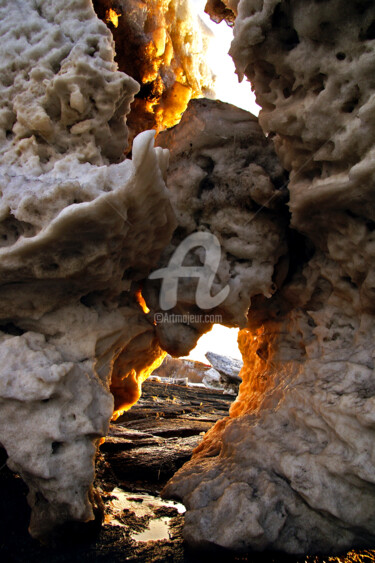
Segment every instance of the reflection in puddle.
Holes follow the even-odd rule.
[[[180,515],[181,514],[185,513],[186,509],[184,505],[178,502],[171,500],[165,500],[158,496],[154,496],[146,493],[134,493],[125,491],[118,487],[115,487],[111,492],[111,497],[116,497],[111,500],[111,502],[114,508],[118,510],[130,509],[136,513],[136,516],[142,516],[153,513],[153,509],[165,507],[171,507],[176,509]]]
[[[131,535],[132,538],[137,541],[147,541],[154,540],[152,541],[170,539],[169,532],[170,526],[170,522],[171,518],[167,517],[163,517],[150,521],[147,529],[142,532],[136,532]]]
[[[116,486],[110,494],[109,508],[110,512],[106,515],[105,520],[106,524],[128,528],[131,533],[131,538],[137,541],[142,542],[162,540],[166,540],[170,539],[170,533],[169,535],[173,513],[168,515],[168,510],[174,509],[176,515],[183,514],[186,510],[183,504],[174,501],[161,499],[161,497],[155,496],[145,493],[134,493],[125,491]],[[132,521],[134,517],[139,520],[140,527],[132,525]],[[128,516],[132,512],[132,519]]]

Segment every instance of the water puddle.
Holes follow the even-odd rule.
[[[143,542],[153,540],[151,541],[170,539],[169,531],[171,518],[167,517],[163,517],[153,520],[151,520],[148,525],[148,528],[142,532],[136,532],[131,534],[132,539]]]
[[[145,493],[136,493],[125,491],[116,486],[111,492],[108,500],[106,504],[106,509],[105,523],[111,525],[125,527],[130,533],[130,537],[137,542],[144,542],[170,539],[170,532],[173,517],[183,514],[186,510],[183,504]]]

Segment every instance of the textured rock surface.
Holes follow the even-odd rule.
[[[211,18],[214,22],[219,23],[224,20],[230,25],[234,25],[236,14],[236,10],[234,6],[237,6],[239,0],[233,0],[225,2],[221,0],[208,0],[205,6],[205,12],[210,15]]]
[[[243,365],[242,361],[232,358],[220,355],[210,351],[205,354],[207,359],[210,363],[220,374],[229,379],[238,382],[242,382],[239,374]]]
[[[214,310],[203,311],[196,306],[196,278],[179,278],[177,306],[167,313],[174,315],[192,315],[192,321],[173,322],[163,317],[157,327],[157,333],[163,348],[173,355],[186,355],[194,346],[200,335],[209,330],[215,321],[232,326],[244,326],[252,296],[260,294],[270,297],[282,279],[287,248],[285,235],[286,215],[283,211],[285,203],[284,175],[270,142],[266,139],[253,115],[231,105],[212,100],[192,100],[179,125],[159,135],[156,144],[170,149],[170,163],[167,180],[178,224],[171,243],[163,253],[159,266],[166,266],[176,247],[193,232],[213,233],[217,238],[221,248],[221,259],[210,293],[215,296],[227,284],[230,290],[227,298]],[[159,312],[159,281],[148,281],[144,289],[147,303],[152,310]],[[205,255],[202,246],[188,252],[186,264],[200,266],[204,263]],[[217,315],[216,320],[204,319],[204,314]]]
[[[221,390],[223,389],[223,385],[221,383],[220,378],[220,374],[213,368],[212,368],[208,370],[203,379],[203,382],[206,387],[209,388]]]
[[[1,186],[0,215],[1,242],[0,257],[0,442],[7,450],[9,466],[20,474],[29,486],[32,511],[30,532],[40,537],[65,520],[88,520],[94,517],[88,495],[94,474],[94,455],[99,438],[106,433],[113,410],[113,398],[108,389],[111,373],[114,365],[113,386],[123,388],[118,406],[133,402],[139,395],[139,383],[147,366],[160,355],[152,325],[146,320],[130,289],[132,282],[145,276],[167,242],[173,229],[173,215],[163,178],[168,156],[160,149],[154,149],[152,132],[145,133],[134,141],[133,161],[123,161],[127,138],[124,117],[138,88],[134,80],[116,70],[110,33],[97,18],[90,3],[85,0],[61,3],[50,0],[38,4],[30,0],[0,3],[0,20],[2,41],[0,122]]]
[[[375,427],[374,342],[375,242],[374,229],[375,37],[374,32],[375,10],[373,2],[330,0],[325,2],[240,0],[231,51],[240,74],[245,72],[255,87],[258,102],[264,107],[259,117],[263,129],[273,137],[283,164],[290,172],[290,206],[292,226],[309,237],[297,262],[291,255],[291,267],[283,286],[268,301],[261,297],[253,298],[248,327],[240,334],[240,347],[244,355],[243,382],[228,419],[220,422],[208,433],[192,460],[170,481],[166,492],[182,498],[188,509],[184,535],[193,545],[217,545],[243,550],[279,549],[294,553],[339,551],[351,546],[375,545],[374,451]]]
[[[237,395],[238,393],[239,386],[242,380],[239,374],[243,365],[243,362],[235,359],[217,354],[209,351],[205,354],[207,359],[213,367],[204,379],[204,383],[216,387],[218,384],[227,392]]]
[[[119,65],[119,69],[131,76],[141,85],[140,91],[136,96],[127,121],[131,136],[147,129],[163,130],[178,123],[191,98],[212,93],[213,83],[212,73],[207,64],[205,54],[209,32],[191,9],[189,0],[149,0],[141,2],[137,0],[93,0],[94,7],[99,17],[106,22],[113,34],[116,50],[116,60]],[[111,22],[110,10],[119,16],[114,21],[116,25]]]
[[[30,487],[31,533],[40,537],[65,520],[88,520],[93,517],[89,496],[96,444],[107,430],[114,403],[108,389],[110,377],[118,409],[138,399],[141,382],[161,358],[159,343],[172,354],[184,355],[214,321],[197,317],[191,322],[151,324],[152,313],[159,312],[159,282],[147,282],[145,294],[151,313],[147,319],[138,303],[138,284],[153,267],[166,265],[178,244],[194,231],[215,234],[223,251],[212,293],[228,284],[230,295],[213,313],[229,326],[244,326],[249,305],[252,309],[239,341],[245,358],[240,393],[227,419],[216,424],[196,451],[195,456],[171,481],[166,492],[183,498],[188,508],[184,535],[195,546],[219,545],[240,550],[273,548],[290,552],[335,551],[354,545],[371,545],[375,542],[374,463],[374,251],[374,6],[366,0],[320,2],[233,0],[224,2],[237,17],[232,53],[240,73],[251,78],[263,109],[259,122],[270,137],[267,141],[253,116],[225,104],[203,101],[191,103],[180,126],[162,135],[155,151],[150,132],[135,139],[132,162],[122,160],[127,137],[124,117],[138,85],[115,68],[110,34],[85,0],[65,3],[24,1],[0,3],[2,49],[0,125],[1,182],[0,317],[0,442],[7,449],[9,466],[20,473]],[[202,314],[195,306],[196,280],[181,280],[174,314]],[[286,231],[284,174],[272,149],[271,138],[289,174],[291,225],[307,238]],[[173,211],[165,187],[166,145],[173,151],[168,184],[172,192]],[[202,265],[204,256],[201,248],[189,254],[190,265]],[[164,253],[174,225],[174,212],[179,226]],[[156,34],[153,47],[164,44]]]

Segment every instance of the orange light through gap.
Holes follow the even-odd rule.
[[[155,369],[159,367],[163,361],[167,353],[163,351],[150,365],[138,373],[133,372],[130,377],[133,382],[133,395],[131,400],[127,403],[120,405],[114,412],[111,420],[114,421],[125,412],[131,408],[139,399],[141,395],[142,391],[142,385],[149,375],[151,375]]]
[[[141,291],[140,287],[135,293],[135,297],[137,302],[141,307],[144,313],[147,314],[151,311],[150,310],[147,305]]]
[[[128,0],[122,3],[122,9],[112,0],[108,0],[103,4],[109,9],[103,8],[100,15],[108,25],[115,41],[116,59],[119,69],[135,79],[140,84],[140,90],[132,103],[131,110],[127,117],[127,125],[130,131],[128,152],[130,151],[133,138],[144,129],[154,129],[159,132],[177,124],[191,99],[203,96],[213,96],[214,77],[206,61],[206,49],[210,39],[210,35],[201,24],[190,4],[190,0]],[[102,0],[93,0],[95,5],[102,6]]]
[[[107,22],[111,22],[114,26],[116,29],[118,26],[118,20],[120,16],[121,18],[121,14],[117,14],[116,11],[111,8],[110,9],[106,11],[106,20]]]

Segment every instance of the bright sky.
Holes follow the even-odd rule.
[[[198,342],[197,345],[186,358],[202,362],[208,364],[208,360],[204,357],[207,351],[211,351],[221,355],[228,356],[239,359],[243,359],[238,349],[237,340],[239,329],[229,328],[217,324],[213,326],[212,330],[201,337]]]
[[[235,73],[234,63],[228,53],[233,33],[231,28],[224,22],[215,25],[204,11],[206,0],[190,0],[203,21],[212,31],[214,35],[210,43],[208,54],[208,63],[217,77],[216,82],[216,98],[232,104],[258,115],[260,108],[255,102],[255,96],[251,90],[250,84],[245,80],[240,84]],[[201,337],[195,349],[190,352],[188,358],[208,363],[204,353],[211,351],[224,355],[242,359],[237,344],[238,329],[232,329],[219,325],[215,325],[211,331]]]
[[[250,83],[245,79],[239,84],[237,74],[236,76],[234,63],[228,53],[233,36],[233,30],[224,21],[219,24],[212,22],[209,16],[203,12],[207,0],[190,0],[195,10],[206,25],[213,33],[213,37],[211,41],[207,56],[209,65],[212,69],[217,78],[215,91],[217,99],[230,103],[258,115],[260,108],[255,102],[255,96],[251,89]]]

